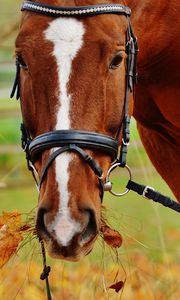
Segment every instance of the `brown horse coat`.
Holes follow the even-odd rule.
[[[134,109],[134,116],[138,123],[138,128],[142,141],[149,156],[156,169],[168,184],[180,202],[180,41],[179,37],[180,33],[180,17],[179,19],[180,3],[178,0],[141,0],[137,1],[131,0],[126,0],[127,4],[132,8],[132,21],[133,27],[138,38],[140,53],[139,51],[138,68],[139,78],[136,90]]]

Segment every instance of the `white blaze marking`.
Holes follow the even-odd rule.
[[[58,18],[50,23],[48,28],[45,32],[45,38],[54,44],[53,54],[56,58],[59,86],[59,105],[57,115],[57,121],[55,129],[57,130],[64,129],[70,129],[70,121],[69,114],[71,98],[71,95],[68,95],[67,88],[71,73],[72,63],[73,60],[76,56],[83,44],[84,26],[80,21],[72,18]],[[73,219],[70,213],[68,205],[70,194],[68,190],[69,175],[68,168],[71,158],[71,154],[64,153],[55,159],[56,180],[57,180],[60,197],[59,210],[53,222],[48,226],[48,230],[54,234],[55,234],[57,240],[62,246],[67,246],[75,233],[79,232],[81,227],[80,224]]]

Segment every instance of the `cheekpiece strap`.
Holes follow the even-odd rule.
[[[125,167],[126,165],[126,159],[128,147],[130,140],[130,126],[129,105],[129,92],[133,93],[134,91],[134,86],[137,82],[137,76],[136,63],[138,51],[138,48],[137,39],[133,33],[131,25],[130,20],[128,20],[129,24],[128,26],[127,37],[126,51],[127,55],[126,66],[126,87],[125,91],[124,110],[124,118],[122,124],[122,140],[119,158],[118,157],[118,162],[121,167]]]

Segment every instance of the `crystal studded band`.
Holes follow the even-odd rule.
[[[42,4],[37,2],[28,1],[24,1],[24,2],[21,9],[22,11],[26,10],[46,15],[54,17],[65,16],[88,16],[102,14],[106,14],[110,13],[119,14],[127,16],[131,16],[131,11],[129,7],[123,5],[115,4],[103,4],[87,6],[67,7],[51,6],[46,4]]]

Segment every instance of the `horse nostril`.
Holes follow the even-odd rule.
[[[81,236],[81,243],[84,244],[94,237],[95,236],[97,235],[97,225],[94,212],[92,210],[88,209],[87,211],[86,209],[86,214],[87,212],[89,216],[89,220],[87,225],[82,235]]]
[[[46,228],[44,221],[44,216],[47,212],[46,209],[40,208],[38,211],[36,223],[36,227],[38,232],[39,238],[40,236],[40,239],[42,234],[46,234],[46,236],[50,237],[50,235]]]
[[[52,241],[58,244],[64,257],[68,256],[68,252],[72,245],[73,245],[74,249],[79,243],[79,246],[83,246],[94,239],[97,235],[98,230],[97,225],[95,214],[94,210],[88,209],[83,211],[83,215],[86,215],[86,223],[84,229],[85,230],[74,232],[74,229],[70,228],[70,232],[68,232],[68,229],[64,228],[64,222],[58,223],[61,227],[56,226],[51,230],[50,231],[48,225],[47,227],[46,218],[49,213],[46,209],[42,208],[39,208],[37,216],[36,225],[38,237],[47,241],[51,240]],[[64,229],[64,236],[63,238],[61,234],[63,227]],[[69,244],[67,248],[67,245],[64,244]],[[61,220],[59,221],[63,221],[65,220]]]

